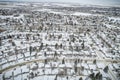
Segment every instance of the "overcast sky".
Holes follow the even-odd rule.
[[[32,2],[30,1],[35,2],[71,2],[75,3],[88,4],[101,5],[120,5],[120,0],[0,0],[1,1],[20,1],[18,2],[23,1],[27,1]]]

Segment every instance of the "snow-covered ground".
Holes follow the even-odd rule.
[[[14,9],[11,7],[9,12],[5,11],[6,15],[1,15],[5,8],[1,10],[0,19],[0,29],[5,29],[5,31],[0,33],[0,80],[91,80],[95,79],[100,80],[120,80],[120,75],[120,47],[119,42],[120,36],[119,32],[120,30],[119,25],[120,21],[118,15],[116,18],[115,16],[109,17],[108,15],[104,14],[95,13],[93,14],[88,11],[83,10],[84,12],[78,10],[77,7],[90,7],[88,6],[74,5],[70,4],[54,3],[46,3],[42,4],[34,3],[14,3],[14,8],[19,9],[14,12],[10,11]],[[15,16],[15,12],[19,11],[20,11],[19,16]],[[21,11],[21,7],[25,7],[25,11]],[[66,10],[61,10],[64,6]],[[10,12],[14,14],[7,15]],[[94,7],[96,12],[97,9]]]
[[[73,15],[82,16],[91,16],[93,14],[87,13],[76,12],[74,13],[73,14]]]

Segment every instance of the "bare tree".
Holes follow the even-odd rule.
[[[104,70],[104,73],[105,71],[107,74],[109,69],[107,65],[103,70]]]

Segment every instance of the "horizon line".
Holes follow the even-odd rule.
[[[74,4],[85,5],[89,5],[93,6],[91,5],[95,6],[99,6],[112,7],[120,7],[120,5],[119,4],[115,5],[111,4],[106,5],[102,4],[97,4],[85,3],[73,2],[64,2],[60,1],[62,2],[58,1],[22,1],[16,0],[18,1],[8,0],[9,1],[4,0],[0,0],[0,2],[13,2],[26,3],[26,2],[31,3],[46,3],[44,2],[49,3],[65,3],[68,4],[66,3]]]

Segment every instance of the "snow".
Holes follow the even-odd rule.
[[[88,65],[85,63],[80,64],[86,68],[84,69],[89,69]]]
[[[44,63],[39,63],[39,67],[43,67],[44,65]]]
[[[89,64],[90,69],[95,70],[96,70],[96,65],[92,64]]]
[[[13,78],[15,79],[13,80],[21,80],[21,76],[17,76]]]
[[[100,70],[100,72],[103,76],[104,77],[108,77],[109,75],[102,70]]]
[[[23,74],[25,72],[29,72],[29,70],[27,66],[25,65],[21,66],[21,67]]]
[[[36,10],[32,10],[35,11],[46,12],[55,14],[59,14],[64,15],[66,13],[55,11],[54,11],[50,9],[38,9]]]
[[[6,18],[14,19],[18,19],[23,18],[24,14],[21,14],[17,17],[12,16],[14,15],[6,16],[0,15],[0,18],[3,19],[8,19]]]
[[[63,7],[73,7],[72,5],[68,4],[51,4],[47,3],[42,5],[37,3],[33,5],[32,6],[32,10],[30,10],[31,12],[38,11],[38,16],[41,15],[43,16],[36,18],[37,14],[36,13],[35,18],[33,13],[28,14],[33,17],[27,17],[30,21],[36,21],[34,22],[37,26],[37,27],[41,26],[42,19],[43,21],[44,27],[48,28],[48,30],[44,31],[46,30],[39,31],[36,29],[30,32],[31,31],[24,29],[26,30],[21,31],[17,30],[9,31],[9,27],[11,30],[11,26],[9,26],[8,31],[1,33],[0,35],[1,37],[5,36],[14,35],[16,36],[11,39],[16,45],[12,46],[9,39],[2,40],[2,46],[0,46],[0,51],[3,51],[4,51],[4,55],[0,52],[0,70],[5,69],[7,69],[1,74],[5,73],[5,77],[9,77],[12,76],[12,72],[14,72],[14,79],[17,80],[21,80],[21,78],[26,79],[29,77],[31,72],[36,73],[38,75],[31,80],[54,80],[56,75],[62,72],[64,73],[66,69],[68,75],[57,77],[57,80],[66,80],[66,77],[68,76],[69,80],[77,80],[81,77],[85,80],[85,79],[88,75],[92,73],[92,69],[95,74],[100,71],[103,75],[104,77],[108,77],[112,75],[110,74],[112,73],[105,73],[103,70],[107,64],[112,64],[112,57],[116,58],[117,57],[119,58],[117,54],[116,53],[114,57],[110,52],[109,54],[110,47],[102,46],[105,42],[100,38],[98,38],[98,35],[105,39],[106,42],[111,43],[112,47],[116,47],[113,42],[112,44],[107,36],[107,34],[112,35],[112,33],[108,32],[105,30],[101,28],[102,24],[106,25],[109,30],[112,26],[113,30],[115,27],[113,23],[110,23],[113,25],[108,25],[106,21],[105,23],[104,20],[104,16],[93,16],[94,14],[75,11],[75,12],[69,11],[65,13],[64,11],[52,9],[48,9],[51,5],[56,6],[55,8],[62,6]],[[16,17],[12,15],[13,16],[0,16],[0,18],[4,19],[8,18],[15,20],[21,19],[26,20],[24,16],[25,14],[20,14],[20,16]],[[97,25],[100,25],[100,27],[103,31],[103,33],[100,29],[98,33],[97,30],[90,28],[96,28],[88,24],[94,24],[90,22],[94,19],[98,20]],[[113,75],[117,75],[117,71],[115,72],[115,69],[119,69],[120,65],[115,63],[109,67],[113,70],[114,70]],[[30,24],[26,25],[24,25],[28,23],[26,21],[24,22],[20,21],[21,25],[28,28],[32,26],[32,22]],[[78,23],[75,25],[63,24],[67,21],[65,20],[72,21],[74,22],[72,23]],[[69,30],[61,31],[57,31],[58,27],[58,26],[63,29],[69,28],[67,29]],[[81,33],[75,33],[77,32],[79,28],[84,30],[83,27],[86,30]],[[56,49],[55,46],[56,42],[58,45],[62,44],[62,48],[60,48]],[[17,4],[15,5],[22,6],[29,6],[31,9],[31,5],[23,4]],[[72,43],[70,35],[74,35],[75,41],[73,42]],[[74,66],[78,66],[78,70],[75,74]],[[36,48],[30,53],[29,47],[30,47]],[[79,23],[79,21],[82,22],[86,22],[87,25],[83,26],[82,27],[83,23]],[[83,39],[84,41],[84,50],[81,46]],[[55,28],[57,28],[52,30],[54,31],[49,31],[49,27]],[[109,19],[113,19],[116,21],[120,19],[118,18],[113,18],[113,17]],[[75,65],[75,60],[79,60],[77,59],[81,60],[76,64],[78,65]],[[53,23],[53,25],[52,26],[48,25],[45,24],[47,23]],[[61,39],[57,39],[59,35],[63,35]],[[42,51],[40,48],[41,43],[43,43],[43,46]],[[16,48],[18,50],[18,54],[14,53]],[[26,39],[26,35],[28,35],[29,33],[29,40]],[[62,64],[62,59],[66,60],[64,64]],[[43,20],[46,15],[48,18],[47,20]],[[78,52],[75,47],[79,47],[80,49]],[[63,18],[57,20],[57,16],[61,17]],[[93,64],[93,60],[97,60],[95,64]],[[58,55],[54,56],[54,54],[56,51]],[[53,16],[52,18],[50,13],[53,13],[54,17]],[[55,35],[50,38],[50,34]],[[47,61],[47,63],[44,63],[45,58]],[[40,9],[36,8],[38,7],[43,7]],[[70,45],[73,49],[74,50],[71,49],[70,51]],[[81,70],[82,66],[85,70]],[[20,35],[19,38],[17,38],[17,35]],[[44,52],[45,53],[46,51],[47,55],[45,56]],[[34,70],[32,69],[36,67],[38,67]],[[48,14],[44,14],[45,11]],[[103,22],[98,22],[102,20],[103,20]],[[3,22],[1,25],[5,25]],[[91,29],[88,32],[87,29]],[[41,36],[37,36],[38,33]],[[11,68],[12,64],[14,68]],[[18,67],[18,64],[22,64],[20,65]],[[10,69],[5,68],[10,67]],[[55,14],[59,14],[60,15],[55,15]],[[35,37],[35,40],[32,38]],[[48,45],[46,48],[46,44]],[[65,14],[68,13],[67,15]],[[55,21],[54,19],[55,16]],[[20,73],[22,72],[23,74]],[[79,73],[80,70],[80,74]]]
[[[46,76],[39,76],[32,79],[33,80],[54,80],[55,78],[55,76],[48,76],[50,77]]]
[[[74,5],[67,4],[63,3],[65,4],[57,3],[55,5],[63,7],[70,7]]]
[[[22,74],[21,73],[21,68],[20,67],[16,67],[18,68],[14,69],[14,75]]]
[[[72,67],[72,64],[69,63],[65,63],[66,67]]]
[[[86,70],[82,71],[83,75],[87,75],[86,76],[88,75],[88,71]]]
[[[120,23],[120,17],[108,17],[109,20],[114,19],[112,20],[117,21],[117,19]]]
[[[120,69],[120,66],[116,65],[118,64],[113,64],[114,68],[116,69]]]
[[[13,71],[11,69],[10,71],[8,71],[4,74],[6,75],[4,76],[9,78],[12,74]]]
[[[76,12],[71,15],[82,16],[91,16],[93,14],[88,13]]]
[[[97,63],[97,67],[102,69],[106,66],[102,63],[101,62]]]
[[[3,19],[9,18],[13,18],[12,14],[11,16],[4,16],[0,15],[0,18]]]

